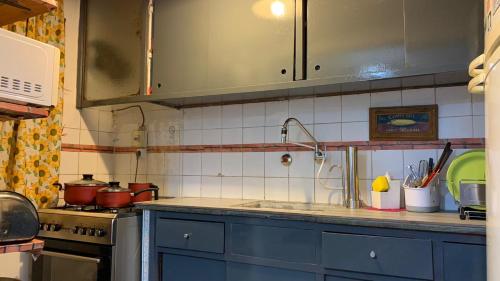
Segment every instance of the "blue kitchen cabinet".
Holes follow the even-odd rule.
[[[477,234],[462,234],[450,232],[437,232],[421,230],[395,229],[379,227],[357,226],[275,219],[225,215],[206,215],[174,212],[152,211],[149,226],[149,281],[320,281],[486,281],[486,236]]]

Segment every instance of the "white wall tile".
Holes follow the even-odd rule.
[[[241,177],[222,177],[222,179],[221,198],[227,198],[242,199],[243,197],[243,186],[242,188],[243,178]]]
[[[314,107],[315,113],[314,119],[315,123],[326,123],[341,122],[342,115],[341,98],[340,96],[333,96],[331,97],[321,97],[315,98],[314,103]]]
[[[165,153],[164,158],[165,158],[165,162],[164,166],[166,171],[166,175],[173,176],[183,175],[182,174],[181,166],[182,168],[181,159],[181,155],[183,154],[177,153]]]
[[[230,153],[222,153],[222,175],[225,176],[237,176],[241,177],[243,168],[242,169],[243,161],[243,154],[240,152],[232,152]]]
[[[281,126],[276,126],[272,127],[265,127],[265,143],[280,143],[281,141]]]
[[[363,206],[370,206],[372,205],[371,200],[371,190],[372,190],[371,186],[372,180],[360,180],[359,183],[360,199],[362,202]]]
[[[182,140],[182,144],[185,145],[198,145],[202,144],[202,130],[185,130],[181,133],[183,133]]]
[[[189,109],[184,109],[183,114],[183,129],[185,130],[202,129],[202,109],[200,108],[187,108]]]
[[[78,167],[78,173],[81,174],[96,174],[97,172],[97,153],[89,152],[79,152]]]
[[[316,179],[315,186],[315,202],[318,203],[328,204],[335,205],[341,205],[343,202],[343,194],[342,179]],[[326,185],[326,188],[323,186]]]
[[[230,144],[242,144],[243,142],[243,129],[241,128],[233,128],[231,129],[222,129],[222,143],[223,145]]]
[[[373,178],[372,171],[372,151],[367,151],[359,150],[358,153],[358,175],[360,179],[371,179]]]
[[[439,138],[468,138],[473,137],[473,131],[472,116],[466,116],[462,117],[449,117],[439,118]]]
[[[75,152],[61,151],[60,173],[61,174],[71,174],[75,175],[78,174],[78,152]]]
[[[404,150],[404,177],[405,177],[410,174],[410,170],[408,168],[409,165],[414,165],[416,169],[417,174],[418,173],[419,161],[422,160],[428,160],[429,158],[433,158],[434,160],[433,159],[434,164],[436,164],[438,159],[437,158],[437,153],[435,149],[429,149],[427,150]]]
[[[297,119],[304,124],[313,124],[314,120],[314,99],[312,98],[307,98],[305,99],[295,99],[290,101],[289,104],[289,116]]]
[[[369,123],[367,122],[348,122],[346,123],[342,123],[342,141],[368,141],[369,139]]]
[[[343,166],[343,160],[341,151],[327,151],[326,153],[326,157],[325,162],[321,170],[319,177],[322,178],[341,178],[342,176],[341,169],[337,167],[339,166]],[[322,162],[315,162],[315,171],[314,176],[317,177],[321,163]]]
[[[166,176],[165,179],[164,190],[164,194],[163,192],[162,196],[167,196],[180,197],[181,195],[182,176]]]
[[[387,171],[393,179],[403,179],[404,172],[403,165],[403,151],[399,150],[380,150],[372,152],[372,163],[377,163],[372,166],[372,174],[374,178],[378,176],[383,176]]]
[[[288,134],[287,138],[288,142],[310,142],[312,141],[310,137],[297,125],[289,125],[288,128]],[[304,125],[305,129],[312,135],[314,136],[314,125]],[[279,128],[280,141],[277,142],[281,142],[281,128]]]
[[[114,155],[110,153],[98,153],[97,156],[97,164],[96,173],[99,174],[112,174],[114,171]]]
[[[202,122],[203,126],[203,129],[212,129],[221,128],[222,126],[222,111],[220,106],[211,106],[209,107],[203,107],[202,110],[202,114],[203,118]]]
[[[473,136],[476,138],[484,138],[485,136],[485,117],[483,116],[473,116]]]
[[[63,122],[63,126],[66,128],[80,129],[81,117],[81,113],[79,112],[81,111],[76,108],[76,104],[74,102],[72,103],[69,101],[74,99],[76,102],[76,97],[73,95],[67,95],[67,92],[65,91],[64,95],[63,116],[62,115]]]
[[[264,126],[265,124],[265,103],[251,103],[249,104],[244,104],[243,107],[243,126],[246,127],[253,127]]]
[[[402,104],[402,96],[401,91],[390,91],[388,92],[381,92],[371,93],[371,107],[382,107],[401,106]]]
[[[426,105],[435,104],[436,102],[435,93],[435,89],[433,88],[422,88],[420,89],[413,89],[403,90],[402,93],[402,104],[405,106],[422,105]]]
[[[284,152],[265,152],[265,176],[268,177],[288,177],[288,167],[282,165],[281,162],[281,156],[286,153]]]
[[[439,107],[439,117],[462,116],[468,115],[472,115],[472,99],[471,94],[468,93],[466,86],[458,86],[456,87],[444,87],[436,88],[436,101]]]
[[[342,122],[363,121],[368,121],[369,119],[370,97],[370,93],[366,94],[352,95],[341,96],[342,104]]]
[[[98,132],[98,144],[104,146],[113,146],[114,144],[114,135],[113,133],[105,132]]]
[[[201,195],[201,176],[183,176],[182,179],[182,196],[185,197],[200,197]]]
[[[265,164],[265,156],[264,152],[244,152],[243,155],[243,176],[248,177],[264,177]]]
[[[99,113],[98,130],[101,132],[113,132],[113,115],[111,111],[104,111],[100,110]]]
[[[221,196],[221,177],[206,176],[202,176],[201,183],[201,197],[216,198],[220,198]]]
[[[212,153],[202,153],[202,175],[207,176],[219,176],[221,173],[221,168],[222,162],[221,153],[219,152],[216,152]]]
[[[82,116],[80,128],[84,130],[97,131],[99,130],[99,125],[98,127],[99,121],[99,111],[94,109],[88,108],[86,108],[81,111],[81,116]]]
[[[165,191],[165,176],[161,175],[148,175],[146,179],[147,180],[141,179],[140,181],[138,177],[138,182],[142,183],[146,182],[151,183],[157,186],[161,192],[162,190]]]
[[[239,128],[243,127],[243,107],[240,103],[235,105],[227,105],[222,107],[222,128]]]
[[[165,161],[164,154],[162,153],[148,153],[147,158],[147,174],[150,175],[163,175],[165,172],[165,166],[164,168]]]
[[[342,137],[342,124],[340,123],[332,123],[328,124],[318,124],[314,125],[314,135],[317,140],[321,142],[341,141]]]
[[[314,202],[314,188],[315,180],[312,178],[289,178],[289,201],[310,203]]]
[[[127,174],[131,174],[131,160],[132,154],[126,153],[117,153],[119,154],[114,154],[115,162],[114,161],[115,174],[125,175]]]
[[[222,136],[221,129],[210,129],[206,130],[202,130],[202,143],[205,145],[220,145],[222,141]]]
[[[265,178],[265,199],[268,200],[284,201],[288,201],[289,190],[288,189],[289,187],[288,182],[288,178],[278,178],[269,177]]]
[[[472,96],[472,105],[473,115],[484,115],[485,113],[485,96],[483,95],[479,95],[475,94],[473,95]]]
[[[182,170],[183,175],[201,175],[201,154],[199,153],[183,153],[182,156],[182,162],[183,172]]]
[[[314,176],[314,169],[315,165],[314,156],[314,151],[306,152],[289,152],[292,157],[292,163],[289,167],[289,177],[311,178],[315,177]]]
[[[266,105],[266,110],[265,125],[268,126],[281,126],[285,121],[288,117],[289,103],[288,101],[276,101],[274,102],[267,102]]]
[[[80,130],[80,144],[85,145],[97,145],[98,143],[98,138],[99,136],[98,131],[94,131]]]
[[[66,127],[64,127],[62,133],[62,143],[67,144],[79,144],[80,142],[80,130]]]
[[[263,177],[243,177],[243,199],[252,199],[261,200],[265,199],[265,181]]]
[[[243,143],[247,144],[258,143],[264,143],[265,141],[265,128],[263,127],[252,127],[250,128],[243,128]]]

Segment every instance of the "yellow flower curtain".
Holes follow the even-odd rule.
[[[46,14],[31,18],[24,22],[20,22],[3,27],[9,30],[49,44],[59,48],[61,52],[59,88],[59,97],[57,106],[52,110],[48,118],[28,120],[0,122],[0,189],[16,191],[26,196],[39,208],[50,207],[57,203],[58,190],[51,185],[58,180],[59,167],[60,163],[63,97],[62,92],[64,81],[64,25],[63,0],[58,0],[58,8]]]

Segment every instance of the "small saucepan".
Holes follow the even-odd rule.
[[[108,187],[102,188],[97,191],[96,201],[99,206],[106,208],[118,208],[127,207],[131,205],[134,197],[146,192],[154,192],[154,199],[158,201],[158,193],[159,187],[155,186],[135,192],[133,192],[129,189],[124,188],[120,187],[119,182],[110,182]]]
[[[140,202],[145,201],[152,201],[155,190],[159,187],[151,183],[130,183],[129,182],[128,187],[133,193],[147,189],[152,190],[152,192],[145,192],[132,197],[132,203]]]

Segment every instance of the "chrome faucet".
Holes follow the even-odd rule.
[[[320,149],[320,144],[314,137],[303,125],[298,119],[291,117],[286,120],[283,125],[281,129],[281,143],[286,144],[284,143],[289,143],[287,142],[288,134],[288,124],[292,121],[293,121],[298,124],[298,125],[307,136],[314,142],[314,146],[308,145],[308,144],[293,142],[289,142],[292,144],[308,148],[314,150],[314,159],[317,161],[323,161],[326,157],[326,155],[323,150]]]

